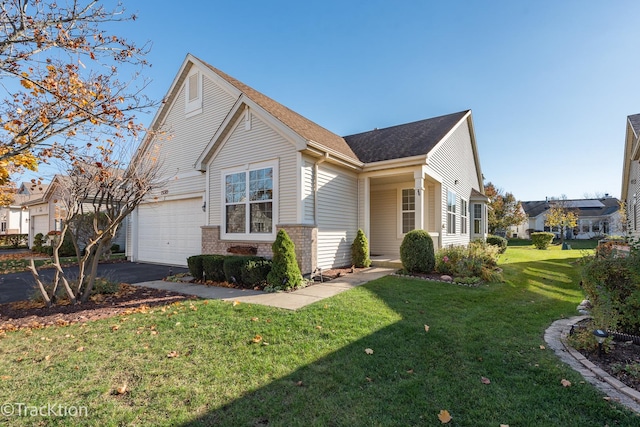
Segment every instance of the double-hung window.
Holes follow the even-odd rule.
[[[402,189],[402,234],[405,234],[415,229],[415,190],[411,188],[412,189]]]
[[[473,230],[474,234],[481,234],[482,232],[482,204],[477,204],[477,203],[473,205],[474,215],[474,228]]]
[[[447,234],[456,234],[456,194],[450,190],[448,190],[447,195]]]
[[[228,173],[224,175],[224,233],[230,238],[248,236],[271,235],[274,231],[273,217],[274,195],[274,167],[269,167],[258,168]]]
[[[461,234],[468,234],[468,203],[465,199],[461,199],[460,221],[460,230]]]

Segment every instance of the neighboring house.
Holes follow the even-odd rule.
[[[191,55],[187,55],[151,125],[151,131],[135,155],[156,157],[162,160],[168,183],[162,190],[153,195],[132,214],[126,252],[133,261],[186,265],[186,257],[201,253],[233,253],[251,248],[260,256],[271,257],[271,245],[279,229],[285,229],[296,245],[297,258],[303,273],[351,264],[350,248],[358,228],[362,228],[369,239],[371,254],[397,257],[403,236],[412,229],[425,229],[431,234],[437,247],[461,244],[486,236],[486,204],[471,112],[465,111],[403,125],[340,137]],[[167,138],[152,138],[164,131],[171,135]]]
[[[26,208],[22,205],[44,191],[41,187],[36,186],[29,183],[22,183],[15,193],[13,203],[9,206],[0,207],[0,234],[28,234],[29,226],[29,214]]]
[[[51,231],[61,231],[63,226],[63,221],[66,216],[66,210],[62,198],[64,193],[59,188],[64,187],[65,181],[68,177],[61,175],[55,175],[49,184],[41,186],[42,192],[35,194],[27,201],[23,203],[23,207],[27,208],[30,219],[30,223],[28,243],[30,248],[33,244],[34,236],[41,232],[45,237]],[[124,221],[112,242],[119,245],[124,249],[126,242],[126,221]]]
[[[640,114],[627,116],[623,167],[622,186],[621,198],[626,207],[627,218],[628,234],[633,237],[640,237],[640,199],[640,164]]]
[[[605,198],[591,199],[557,200],[533,201],[522,202],[522,206],[529,219],[526,225],[526,234],[520,237],[529,238],[532,231],[545,231],[559,233],[559,228],[546,226],[545,222],[548,210],[556,204],[561,203],[577,215],[578,219],[578,225],[567,232],[566,237],[572,239],[586,239],[595,238],[607,235],[623,235],[623,221],[620,215],[620,201],[605,194]]]

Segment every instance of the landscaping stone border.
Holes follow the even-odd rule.
[[[577,316],[567,319],[561,319],[554,322],[551,325],[545,332],[544,339],[548,345],[562,361],[570,366],[579,373],[589,382],[612,399],[620,403],[636,413],[640,413],[640,393],[634,389],[629,387],[606,372],[588,360],[580,353],[567,344],[567,337],[572,326],[589,317],[590,316]]]

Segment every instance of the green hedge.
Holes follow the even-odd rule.
[[[535,247],[542,250],[547,249],[552,242],[555,236],[552,232],[536,232],[531,234],[532,241]]]
[[[496,246],[499,248],[499,253],[501,254],[505,252],[507,248],[508,243],[507,239],[504,238],[500,236],[492,235],[488,235],[486,239],[486,243],[491,245]]]
[[[206,254],[192,256],[187,259],[190,274],[197,280],[203,279],[216,282],[221,282],[226,281],[243,287],[252,288],[258,285],[265,284],[267,276],[271,269],[272,261],[259,256],[221,255],[217,255]]]
[[[400,247],[400,255],[404,270],[408,272],[423,273],[430,273],[434,270],[435,264],[435,255],[433,241],[428,232],[424,230],[412,230],[405,235]]]

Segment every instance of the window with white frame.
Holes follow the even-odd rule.
[[[402,200],[401,204],[402,216],[402,233],[405,234],[414,229],[415,229],[415,190],[411,188],[412,189],[402,189]]]
[[[460,220],[460,230],[461,234],[468,234],[468,204],[467,200],[461,199]]]
[[[481,234],[482,232],[482,205],[480,204],[475,204],[473,205],[474,215],[474,234]]]
[[[273,233],[274,167],[255,169],[225,174],[224,179],[225,207],[225,233],[236,235],[246,235],[269,234]]]
[[[456,234],[456,194],[450,190],[448,190],[447,195],[447,234]]]

